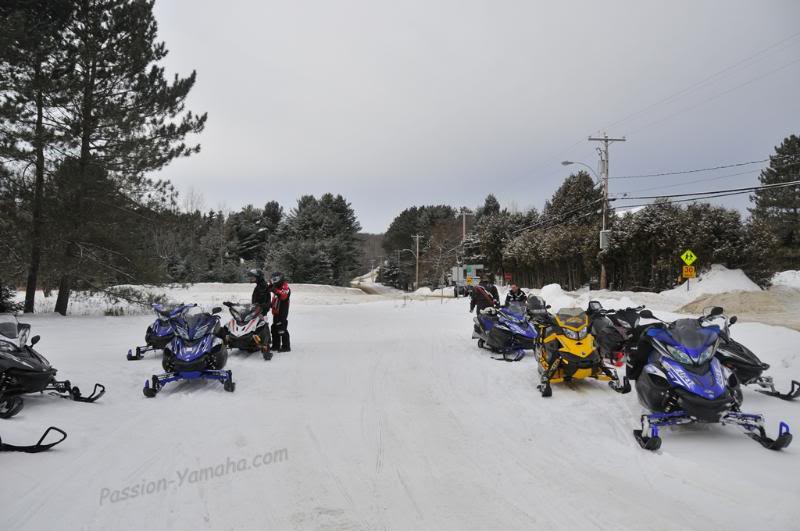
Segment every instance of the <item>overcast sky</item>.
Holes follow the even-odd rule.
[[[800,133],[800,4],[797,0],[543,1],[476,1],[404,0],[292,1],[230,0],[223,2],[160,0],[155,5],[161,36],[170,51],[166,69],[185,75],[196,68],[199,78],[188,103],[191,110],[210,113],[200,155],[174,162],[158,175],[173,181],[181,191],[196,190],[204,195],[206,206],[233,209],[277,199],[288,211],[302,194],[342,193],[352,204],[365,231],[382,232],[404,207],[424,204],[479,205],[490,192],[505,206],[541,208],[568,172],[559,162],[567,158],[596,167],[597,155],[587,137],[607,129],[611,136],[627,135],[627,142],[611,147],[611,177],[698,168],[767,158],[786,135]],[[729,170],[651,179],[612,180],[611,193],[648,189],[647,195],[755,185],[758,165]],[[677,183],[750,171],[746,174],[664,188]],[[729,205],[746,208],[746,196],[725,199]],[[649,107],[687,88],[693,88],[664,103]],[[692,86],[733,65],[738,65],[697,86]]]

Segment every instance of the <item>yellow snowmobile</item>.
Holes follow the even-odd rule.
[[[537,322],[540,334],[537,349],[540,383],[537,387],[544,398],[552,395],[551,383],[590,378],[609,382],[609,387],[622,394],[630,392],[631,386],[626,376],[621,381],[615,370],[605,364],[596,347],[594,338],[589,332],[589,318],[582,308],[563,308],[553,315],[548,312],[539,315]]]

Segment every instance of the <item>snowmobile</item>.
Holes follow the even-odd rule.
[[[176,315],[169,319],[175,334],[169,346],[165,347],[161,365],[166,372],[159,375],[154,375],[144,384],[143,393],[148,398],[155,397],[165,384],[181,380],[204,379],[220,381],[226,391],[233,392],[235,388],[231,370],[223,370],[228,358],[227,348],[223,340],[219,337],[220,327],[220,318],[217,314],[223,310],[219,307],[213,308],[211,313],[193,311],[197,304],[181,305],[181,311],[176,311]]]
[[[724,368],[715,354],[720,338],[720,328],[715,325],[704,325],[703,319],[687,318],[668,323],[663,321],[647,326],[639,340],[636,356],[642,366],[633,366],[629,357],[629,374],[636,382],[636,391],[640,404],[651,412],[641,416],[641,428],[632,432],[641,448],[653,451],[661,447],[659,432],[661,427],[699,423],[735,424],[743,428],[747,435],[768,449],[779,450],[791,444],[792,436],[786,423],[780,422],[778,437],[773,440],[766,435],[763,415],[740,412],[742,397],[738,376]],[[640,318],[656,319],[650,310],[642,310]],[[717,309],[712,314],[719,315],[722,309]]]
[[[589,332],[589,318],[582,308],[563,308],[554,315],[547,313],[539,316],[537,322],[540,338],[538,345],[538,370],[541,380],[537,388],[544,397],[550,397],[552,393],[551,384],[560,382],[590,378],[608,382],[612,389],[622,394],[630,392],[631,387],[626,376],[621,381],[615,370],[604,363],[594,343],[594,338]]]
[[[635,331],[639,325],[639,312],[644,309],[644,305],[634,308],[630,307],[618,310],[604,309],[599,301],[590,301],[586,312],[590,320],[590,329],[602,358],[608,361],[617,367],[624,367],[624,358],[627,343],[636,338]]]
[[[58,370],[50,366],[48,360],[32,348],[41,340],[38,335],[31,338],[29,346],[30,325],[21,323],[12,314],[0,314],[0,418],[9,418],[19,413],[23,406],[22,395],[48,391],[55,395],[81,402],[94,402],[105,393],[105,387],[97,383],[89,396],[83,396],[79,388],[71,384],[69,380],[59,381],[54,378]]]
[[[232,318],[220,333],[229,348],[236,348],[250,352],[261,350],[264,360],[271,360],[273,355],[270,349],[270,335],[268,323],[262,312],[262,307],[258,304],[238,304],[224,301],[223,306],[228,307]]]
[[[40,438],[38,442],[32,445],[15,445],[4,443],[0,437],[0,452],[5,451],[11,451],[29,453],[39,453],[50,449],[64,441],[68,435],[65,432],[58,428],[54,427],[49,427]],[[60,438],[54,442],[44,443],[45,440],[52,431],[60,434]]]
[[[165,307],[160,304],[152,304],[152,307],[157,317],[155,321],[148,326],[145,335],[145,345],[135,347],[135,353],[129,349],[127,355],[128,361],[143,359],[145,353],[150,351],[163,350],[169,345],[175,335],[169,320],[178,316],[179,312],[188,310],[188,306],[180,305],[172,307]]]
[[[785,400],[793,400],[800,397],[800,382],[792,380],[790,390],[785,393],[780,393],[775,387],[772,377],[762,375],[770,366],[759,359],[750,349],[730,337],[729,327],[737,322],[737,317],[733,316],[728,319],[723,313],[722,308],[713,307],[710,312],[716,314],[712,317],[709,315],[702,318],[705,323],[717,320],[722,322],[720,329],[720,342],[716,351],[716,356],[724,366],[736,373],[742,385],[755,385],[761,388],[757,392]]]
[[[521,360],[524,356],[526,351],[534,348],[537,336],[537,331],[529,321],[526,314],[526,306],[521,302],[513,302],[508,305],[499,309],[491,307],[483,310],[475,317],[472,338],[477,340],[478,347],[487,349],[502,355],[504,357],[494,359],[512,362]]]

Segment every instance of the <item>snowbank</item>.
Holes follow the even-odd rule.
[[[718,294],[736,291],[755,292],[761,291],[760,287],[746,276],[741,269],[729,269],[719,264],[714,264],[709,271],[704,272],[696,279],[689,281],[688,291],[686,283],[670,290],[661,291],[661,295],[669,298],[688,302],[697,298],[702,295]]]
[[[789,270],[777,273],[776,273],[772,279],[773,286],[783,286],[793,288],[800,289],[800,271],[796,270]]]
[[[198,283],[186,285],[146,286],[118,286],[119,289],[130,288],[145,296],[157,297],[161,300],[174,303],[187,303],[194,302],[207,309],[221,305],[224,301],[239,302],[250,302],[254,285],[247,283]],[[67,314],[74,315],[134,315],[149,314],[151,310],[148,304],[137,304],[102,293],[73,292]],[[311,284],[292,284],[292,302],[296,304],[315,305],[349,304],[369,301],[369,297],[365,292],[358,288]],[[36,298],[35,313],[52,313],[58,292],[53,292],[49,298],[39,291]],[[24,301],[24,292],[18,292],[17,300]]]
[[[427,297],[440,297],[451,298],[455,297],[455,290],[451,287],[441,288],[432,290],[428,287],[422,287],[413,292],[412,296]]]

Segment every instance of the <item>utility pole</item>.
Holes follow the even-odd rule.
[[[420,235],[411,235],[416,241],[416,250],[415,254],[416,262],[416,272],[415,289],[419,289],[419,241],[422,236]]]
[[[611,138],[604,132],[602,137],[589,137],[588,141],[596,141],[602,143],[602,147],[598,149],[601,160],[601,172],[603,183],[602,227],[600,238],[600,246],[601,250],[607,248],[607,233],[606,229],[607,223],[607,209],[609,190],[608,179],[609,181],[609,144],[616,142],[622,142],[626,141],[626,137],[616,138]],[[605,265],[601,261],[600,289],[607,289],[607,275]]]

